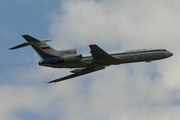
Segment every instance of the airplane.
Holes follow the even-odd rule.
[[[21,44],[11,48],[9,49],[12,50],[31,45],[33,49],[34,49],[41,59],[39,62],[39,66],[43,66],[55,68],[78,68],[71,71],[69,72],[73,73],[73,74],[60,78],[47,82],[49,83],[53,83],[65,80],[83,75],[97,71],[104,69],[108,66],[112,65],[116,65],[129,63],[138,62],[149,62],[162,59],[167,58],[173,55],[174,54],[164,49],[147,49],[129,50],[122,52],[106,52],[97,45],[95,44],[91,44],[89,45],[90,49],[90,54],[78,54],[75,48],[63,50],[56,50],[47,44],[45,43],[52,40],[39,40],[29,35],[22,35],[22,37],[28,42],[25,42]]]

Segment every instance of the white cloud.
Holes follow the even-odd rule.
[[[7,85],[0,88],[0,99],[2,108],[0,112],[2,119],[20,119],[14,114],[17,111],[29,110],[50,118],[52,116],[58,119],[77,119],[81,120],[88,119],[98,120],[105,119],[105,120],[118,119],[128,120],[133,119],[141,120],[145,119],[150,120],[157,120],[161,119],[168,120],[170,119],[175,120],[180,119],[179,110],[180,112],[180,105],[172,103],[175,101],[180,101],[180,96],[179,89],[180,85],[178,73],[179,69],[179,33],[180,26],[179,21],[179,1],[174,0],[170,2],[168,1],[144,1],[140,0],[136,1],[120,1],[114,0],[110,1],[106,0],[97,2],[93,0],[70,0],[63,1],[58,11],[49,16],[52,21],[50,29],[50,36],[55,39],[52,44],[55,48],[64,49],[71,47],[84,48],[78,52],[89,51],[88,44],[95,43],[107,50],[116,50],[142,48],[153,47],[162,47],[171,51],[176,54],[168,59],[146,64],[141,63],[108,67],[107,69],[81,77],[66,81],[53,84],[45,84],[46,81],[68,74],[67,70],[60,70],[48,68],[36,67],[22,68],[12,69],[13,76],[18,83],[15,85]],[[33,84],[33,82],[38,84]]]
[[[178,1],[154,1],[104,1],[96,2],[92,0],[90,1],[76,0],[78,1],[69,1],[62,4],[61,9],[52,18],[53,23],[51,29],[51,34],[56,40],[57,45],[62,44],[66,46],[87,46],[88,44],[95,43],[105,47],[110,50],[144,48],[154,47],[152,48],[162,47],[167,49],[176,54],[173,57],[163,61],[158,61],[153,64],[134,64],[128,65],[128,69],[124,66],[108,68],[110,70],[103,71],[100,78],[100,76],[95,77],[89,88],[90,93],[88,100],[90,100],[90,104],[87,109],[88,113],[93,113],[95,119],[121,119],[130,119],[134,118],[141,119],[147,119],[147,115],[149,119],[168,119],[172,118],[176,119],[180,117],[178,116],[179,106],[173,106],[172,103],[176,98],[178,101],[180,97],[170,98],[174,91],[178,90],[180,84],[178,79],[179,77],[177,73],[180,68],[176,66],[179,62],[177,57],[178,53],[174,52],[179,50],[179,35],[178,33],[180,24],[178,14],[180,9],[177,5]],[[79,114],[71,113],[75,116]],[[143,116],[140,115],[143,110]]]

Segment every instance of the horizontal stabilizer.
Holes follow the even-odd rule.
[[[40,42],[40,41],[36,39],[31,36],[27,35],[22,35],[22,36],[26,41],[31,42]]]
[[[23,38],[29,43],[34,44],[32,43],[44,42],[48,42],[53,40],[41,40],[41,41],[36,39],[36,38],[31,37],[33,36],[27,35],[22,35]]]
[[[21,44],[11,48],[8,49],[12,50],[17,49],[23,47],[30,45],[31,44],[26,43],[22,43],[24,44]]]
[[[21,44],[14,47],[10,48],[10,50],[19,49],[17,48],[25,47],[29,45],[40,43],[51,41],[53,40],[41,40],[41,41],[36,39],[36,38],[31,37],[33,36],[27,35],[22,35],[22,37],[28,42],[25,42]]]

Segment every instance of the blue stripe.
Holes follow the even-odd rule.
[[[42,55],[43,61],[38,64],[40,65],[47,64],[51,64],[55,62],[56,61],[58,61],[60,57],[58,56],[56,56],[46,53],[43,51],[39,49],[34,45],[31,45],[39,54],[41,57]]]

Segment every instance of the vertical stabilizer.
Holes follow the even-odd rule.
[[[28,42],[24,42],[24,43],[11,48],[10,48],[11,50],[16,49],[30,45],[33,47],[33,48],[41,58],[42,60],[56,58],[58,57],[59,59],[60,56],[58,51],[54,49],[50,46],[47,44],[45,43],[52,40],[39,40],[35,38],[31,37],[33,36],[26,35],[22,35],[22,37]]]
[[[36,40],[38,39],[31,37],[33,36],[26,35],[22,35],[23,38],[29,43],[30,43],[33,48],[42,59],[52,58],[53,57],[57,57],[59,56],[59,52],[47,44],[46,43],[47,41],[51,41],[49,40],[42,40],[44,41]]]

